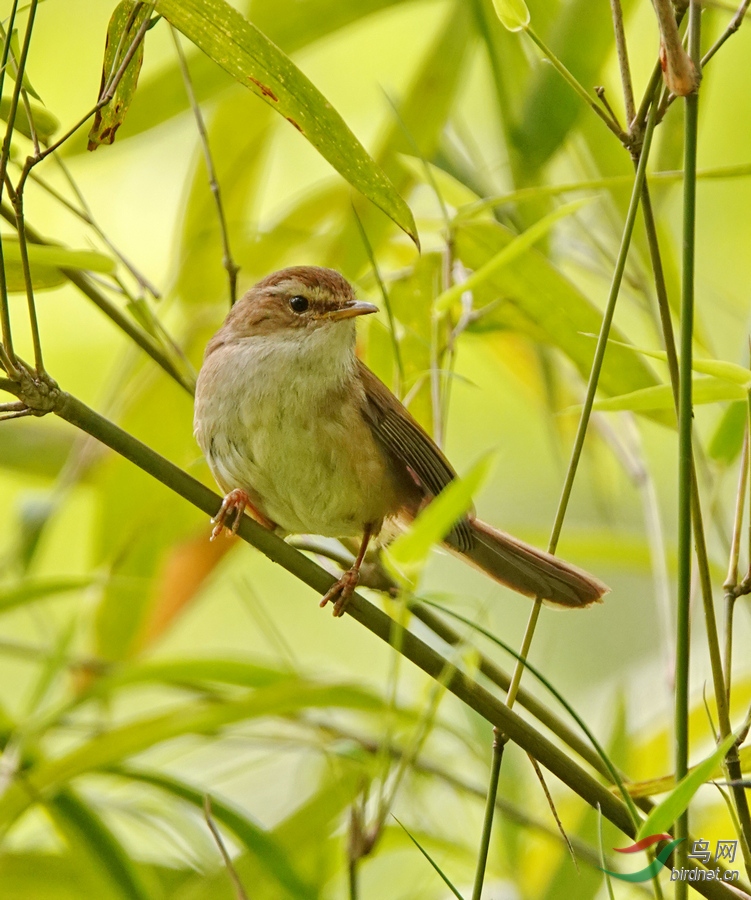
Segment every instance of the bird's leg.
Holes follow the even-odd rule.
[[[259,511],[252,503],[246,491],[238,488],[233,490],[226,494],[218,513],[211,521],[214,526],[210,539],[215,540],[226,527],[230,534],[236,534],[246,508],[253,518],[269,530],[274,530],[276,525]],[[230,528],[227,520],[234,516],[234,520]]]
[[[330,600],[333,604],[333,617],[341,617],[344,613],[351,597],[359,581],[360,571],[372,534],[372,525],[366,525],[358,554],[353,566],[333,585],[320,601],[320,608],[324,607]]]

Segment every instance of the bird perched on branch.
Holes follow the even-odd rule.
[[[334,615],[341,615],[358,582],[360,568],[370,541],[378,536],[386,521],[408,522],[457,476],[440,449],[391,392],[355,355],[355,319],[377,311],[375,306],[357,299],[350,284],[337,271],[302,265],[275,272],[256,284],[234,307],[208,345],[196,388],[194,433],[225,498],[211,534],[214,538],[231,523],[235,531],[245,510],[264,526],[286,532],[362,539],[355,563],[327,593],[320,603],[334,602]],[[500,531],[469,514],[454,524],[444,543],[502,583],[523,594],[569,608],[586,607],[600,600],[609,588],[588,573]]]

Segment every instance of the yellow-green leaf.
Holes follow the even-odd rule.
[[[701,358],[692,358],[692,369],[703,374],[710,375],[742,386],[747,389],[751,388],[751,370],[735,363],[720,360]],[[649,350],[618,341],[610,341],[635,352],[651,358],[667,362],[667,352],[658,350]]]
[[[72,250],[61,246],[53,245],[27,244],[32,285],[35,291],[53,288],[65,282],[66,276],[62,269],[74,269],[107,273],[114,271],[115,263],[110,257],[92,250]],[[17,238],[3,235],[2,243],[7,287],[9,292],[25,292],[25,284],[21,262],[20,245]]]
[[[684,777],[670,794],[656,807],[652,810],[639,829],[637,836],[637,840],[649,835],[667,832],[677,819],[687,808],[696,791],[710,778],[737,738],[737,734],[731,734],[721,742],[713,753]]]
[[[445,312],[467,292],[472,290],[496,274],[500,270],[528,250],[546,234],[547,234],[557,221],[578,211],[581,207],[590,202],[590,198],[582,198],[561,206],[532,225],[508,244],[484,265],[473,273],[463,282],[455,284],[436,298],[434,306],[438,313]]]
[[[492,457],[487,453],[472,468],[465,477],[453,481],[420,512],[409,530],[394,541],[387,549],[385,555],[387,566],[401,583],[411,588],[415,587],[419,574],[425,563],[432,546],[442,540],[456,523],[472,507],[472,498],[487,477]]]
[[[593,408],[598,411],[634,411],[639,412],[659,410],[672,410],[674,406],[672,387],[668,383],[646,388],[600,400],[595,403]],[[706,377],[704,378],[695,378],[693,384],[693,404],[704,404],[732,400],[741,400],[746,398],[747,392],[743,387],[720,378]],[[581,408],[572,406],[566,412],[572,412]]]
[[[529,25],[530,19],[530,13],[524,0],[493,0],[494,7],[499,18],[504,27],[513,32],[523,30]]]
[[[29,106],[37,138],[41,143],[46,144],[59,127],[59,120],[45,108],[38,104],[30,101]],[[32,136],[27,114],[23,105],[19,105],[14,121],[14,128],[28,138]],[[7,122],[10,111],[11,101],[7,96],[0,99],[0,119]]]

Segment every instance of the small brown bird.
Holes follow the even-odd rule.
[[[196,388],[194,433],[217,482],[226,495],[211,535],[213,540],[232,519],[234,532],[245,510],[266,527],[286,532],[363,538],[355,563],[322,599],[321,605],[334,601],[334,615],[341,615],[359,580],[359,571],[369,543],[389,520],[406,523],[457,476],[440,449],[393,394],[355,355],[355,317],[377,312],[375,305],[357,300],[348,281],[331,269],[303,266],[283,269],[261,280],[237,303],[207,347]],[[600,600],[609,588],[589,574],[488,525],[470,514],[456,523],[444,542],[511,589],[565,607],[585,607]]]

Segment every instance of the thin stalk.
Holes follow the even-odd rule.
[[[749,430],[747,425],[745,432],[740,465],[732,538],[728,569],[728,574],[723,586],[725,590],[725,627],[724,672],[727,703],[730,704],[732,660],[733,621],[735,602],[737,598],[736,590],[738,583],[738,567],[746,491],[748,480],[749,450]]]
[[[682,294],[681,299],[678,425],[678,580],[677,591],[674,752],[676,781],[680,781],[688,772],[689,737],[690,597],[691,592],[692,526],[692,355],[694,304],[697,139],[698,131],[698,92],[686,96],[684,152],[683,233]],[[689,43],[690,55],[696,65],[700,65],[700,3],[692,0],[689,7]],[[688,860],[688,845],[689,816],[687,810],[677,819],[674,837],[683,839],[676,849],[677,868],[684,867]],[[675,900],[687,900],[688,886],[684,881],[676,881]]]
[[[190,74],[184,52],[175,27],[169,26],[172,35],[178,58],[179,65],[185,89],[194,115],[208,175],[210,188],[215,201],[223,248],[223,265],[228,274],[230,307],[237,301],[237,277],[240,269],[239,265],[235,262],[231,252],[228,229],[221,195],[221,191],[214,166],[207,131],[201,110],[196,98]]]
[[[396,323],[389,295],[377,264],[373,248],[361,219],[353,203],[352,209],[360,236],[369,259],[380,292],[382,297],[389,324],[389,329],[396,368],[397,380],[394,392],[400,399],[404,381],[404,369],[398,337]]]
[[[472,900],[481,900],[483,886],[496,804],[498,785],[503,754],[506,741],[495,726],[493,732],[492,757],[490,774],[479,853],[472,896]]]
[[[15,356],[13,348],[9,301],[2,243],[2,238],[0,235],[0,327],[2,335],[2,345],[3,351],[2,358],[3,366],[12,376],[19,374],[15,364]],[[5,76],[11,48],[11,41],[18,4],[18,0],[13,0],[7,31],[4,36],[2,57],[0,61],[0,96],[2,96]],[[9,135],[12,130],[12,121],[9,117],[6,139],[9,142]],[[0,180],[0,197],[2,190],[2,184]]]
[[[701,62],[703,68],[711,59],[730,37],[738,31],[751,4],[751,0],[743,0],[735,14],[722,34],[712,46],[704,55]]]
[[[43,355],[38,320],[32,283],[28,253],[27,235],[25,226],[23,193],[14,191],[8,183],[9,194],[12,200],[15,213],[16,228],[19,240],[19,245],[25,289],[27,300],[27,307],[36,370],[39,374],[44,372]]]
[[[636,110],[625,34],[623,14],[621,0],[610,0],[619,66],[623,92],[627,126],[630,127],[636,116]]]

